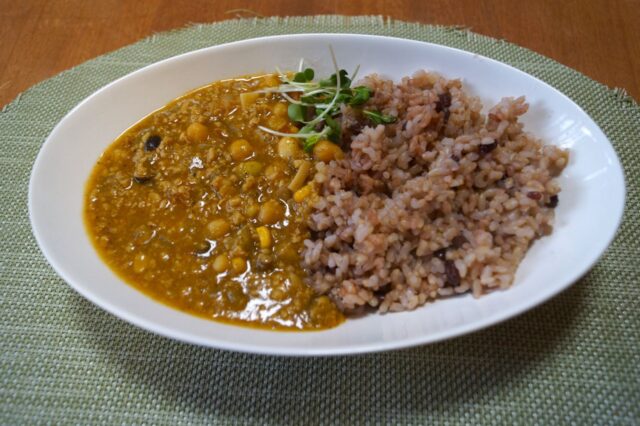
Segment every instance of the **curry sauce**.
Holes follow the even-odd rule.
[[[301,149],[296,139],[274,136],[258,130],[259,124],[288,134],[297,131],[287,116],[287,104],[278,94],[256,95],[254,91],[280,84],[276,75],[264,75],[220,81],[187,94],[148,116],[121,135],[100,157],[87,184],[85,204],[86,226],[97,251],[110,268],[128,283],[149,296],[174,308],[209,319],[272,329],[321,329],[337,326],[344,318],[328,297],[318,295],[303,282],[306,274],[301,265],[302,242],[310,236],[306,224],[315,190],[309,182],[314,160]]]

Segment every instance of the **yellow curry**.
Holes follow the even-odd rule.
[[[85,220],[90,235],[101,257],[124,280],[151,297],[177,309],[210,319],[274,329],[321,329],[337,326],[344,318],[329,297],[316,295],[304,282],[305,275],[300,258],[304,239],[309,237],[306,222],[315,190],[310,183],[314,159],[303,151],[296,139],[271,135],[258,129],[259,124],[288,134],[296,131],[287,114],[287,103],[277,94],[257,95],[254,91],[280,84],[276,74],[220,81],[185,95],[145,118],[121,135],[103,154],[96,165],[87,186],[85,205]],[[333,144],[317,144],[314,157],[321,160],[340,155]]]

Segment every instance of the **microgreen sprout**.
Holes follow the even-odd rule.
[[[366,117],[370,119],[373,123],[378,124],[389,124],[395,122],[397,118],[395,116],[385,115],[377,111],[371,110],[364,110],[363,113]]]
[[[257,91],[257,93],[279,93],[288,103],[288,115],[292,122],[298,123],[301,127],[297,133],[284,133],[262,126],[257,127],[263,131],[277,136],[298,138],[303,140],[303,146],[306,151],[311,151],[316,143],[324,139],[328,139],[335,143],[340,143],[341,135],[341,126],[336,119],[341,113],[342,105],[360,108],[369,100],[373,93],[372,89],[365,86],[350,87],[359,70],[359,65],[354,71],[350,79],[347,71],[338,67],[334,51],[330,45],[331,58],[335,72],[327,78],[314,81],[315,71],[311,68],[304,68],[304,63],[301,59],[297,72],[291,76],[277,69],[282,84],[277,87]],[[363,110],[363,114],[372,122],[376,124],[386,124],[395,122],[396,117],[382,114],[380,112]]]

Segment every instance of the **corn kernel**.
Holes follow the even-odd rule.
[[[270,230],[266,227],[265,226],[261,226],[257,228],[256,229],[258,235],[261,248],[267,248],[271,246],[272,242],[271,234]]]
[[[305,186],[301,188],[294,193],[293,197],[296,202],[301,202],[305,199],[311,194],[312,190],[311,186],[309,185],[305,185]]]

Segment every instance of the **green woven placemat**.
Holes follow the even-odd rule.
[[[213,423],[301,424],[310,423],[447,423],[630,424],[640,422],[640,299],[639,166],[640,108],[620,91],[613,91],[558,63],[520,47],[463,30],[397,22],[375,17],[332,17],[236,20],[196,26],[158,35],[77,66],[26,91],[0,113],[0,423],[148,424]],[[72,107],[100,87],[140,67],[177,54],[220,43],[266,35],[306,32],[347,32],[391,35],[453,46],[501,60],[538,77],[570,96],[589,113],[609,136],[624,165],[628,187],[627,209],[621,231],[601,261],[577,284],[549,302],[517,318],[484,331],[450,341],[414,349],[355,357],[296,359],[238,354],[183,344],[142,331],[94,307],[58,278],[40,253],[30,231],[26,201],[29,173],[38,150],[51,129]]]

